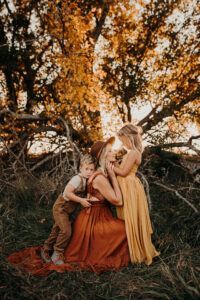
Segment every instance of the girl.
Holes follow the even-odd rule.
[[[132,263],[139,263],[144,262],[149,266],[152,262],[153,257],[158,256],[159,254],[154,247],[151,240],[151,235],[153,232],[149,215],[147,201],[144,189],[139,179],[136,175],[136,171],[141,163],[142,151],[143,151],[141,133],[141,129],[133,124],[127,124],[120,129],[118,133],[119,138],[127,152],[124,156],[120,167],[114,166],[113,169],[116,174],[122,192],[124,204],[123,207],[117,207],[117,212],[118,218],[125,220],[125,225],[131,260]]]

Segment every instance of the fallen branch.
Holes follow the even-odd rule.
[[[157,185],[169,191],[173,192],[176,196],[182,200],[188,205],[197,213],[199,212],[197,208],[190,202],[185,198],[176,190],[172,188],[158,182],[153,182],[153,184]]]
[[[153,148],[166,148],[183,147],[187,147],[191,149],[199,155],[200,155],[200,150],[198,149],[193,145],[192,146],[192,141],[195,139],[199,139],[200,137],[200,135],[196,135],[198,136],[191,136],[188,141],[184,142],[177,142],[173,143],[161,144],[153,146],[150,147]]]
[[[66,121],[61,117],[53,116],[52,117],[48,116],[44,116],[37,114],[34,115],[25,113],[16,113],[7,108],[3,108],[5,109],[0,110],[0,117],[2,116],[6,116],[6,115],[11,117],[14,119],[22,121],[37,122],[37,121],[43,123],[43,122],[52,121],[52,124],[57,122],[57,121],[61,120],[64,125],[64,126],[66,130],[66,127],[64,123],[65,122],[70,130],[72,136],[74,140],[79,140],[80,143],[85,146],[92,144],[92,140],[89,138],[86,142],[80,133],[74,128],[73,128],[72,124],[69,119],[67,124]],[[61,135],[63,134],[62,130],[59,128],[57,128],[52,125],[44,125],[40,127],[33,131],[32,135],[36,134],[37,133],[49,131],[54,131]]]
[[[30,170],[32,172],[33,171],[45,163],[51,159],[52,159],[58,156],[59,154],[60,153],[56,153],[52,155],[52,152],[51,154],[40,161],[33,166]]]
[[[63,124],[66,132],[66,136],[70,145],[72,148],[72,153],[73,157],[74,169],[76,173],[78,170],[78,165],[77,160],[75,154],[75,150],[78,154],[80,158],[81,154],[81,152],[80,151],[76,145],[77,144],[73,143],[72,138],[71,140],[70,130],[68,125],[66,121],[61,117],[59,117],[58,120],[60,120]]]
[[[17,155],[10,149],[9,149],[5,143],[4,142],[5,147],[10,155],[15,158],[15,162],[12,165],[14,172],[15,173],[11,175],[13,176],[13,175],[17,177],[17,171],[15,169],[16,162],[20,163],[18,164],[21,165],[22,169],[24,169],[30,176],[31,174],[31,177],[37,180],[39,179],[35,177],[27,167],[26,164],[24,164],[19,160]]]

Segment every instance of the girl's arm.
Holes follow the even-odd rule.
[[[128,154],[126,158],[125,164],[123,168],[118,167],[114,166],[113,171],[114,169],[115,174],[120,176],[122,177],[126,177],[128,175],[132,168],[135,163],[137,162],[138,166],[141,162],[141,156],[140,158],[136,151],[132,150],[131,150]]]
[[[102,175],[98,175],[94,180],[93,183],[93,187],[99,191],[103,196],[103,197],[111,203],[116,206],[120,206],[123,204],[122,199],[122,197],[120,189],[115,175],[114,176],[110,178],[113,185],[113,188],[111,185],[109,181],[106,177]]]

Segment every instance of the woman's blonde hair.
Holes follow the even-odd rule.
[[[125,125],[117,132],[118,137],[124,136],[128,137],[133,147],[135,146],[136,148],[139,152],[143,152],[142,139],[141,135],[143,131],[142,132],[142,128],[136,125],[130,123]]]
[[[98,169],[101,170],[103,174],[107,176],[106,162],[106,158],[108,151],[107,145],[110,145],[108,144],[107,144],[102,151],[102,152],[99,158],[98,163]]]

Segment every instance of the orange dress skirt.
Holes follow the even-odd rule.
[[[92,188],[92,181],[90,184],[90,194],[98,198],[99,202],[94,202],[91,208],[84,209],[80,212],[73,225],[73,232],[71,240],[65,252],[65,265],[57,266],[52,263],[44,263],[40,256],[40,247],[32,247],[13,253],[8,257],[8,261],[14,266],[35,275],[47,275],[50,271],[55,270],[59,272],[81,270],[89,270],[98,273],[109,270],[116,270],[129,264],[130,258],[127,241],[124,221],[114,218],[112,214],[108,203],[97,190]],[[97,176],[100,173],[96,173]]]

